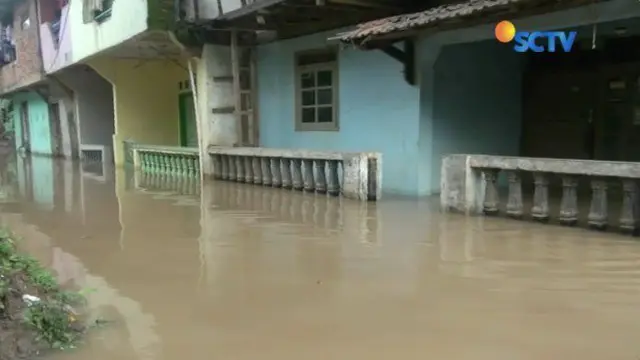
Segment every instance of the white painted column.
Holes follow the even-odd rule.
[[[207,148],[212,145],[223,146],[235,146],[238,142],[236,127],[236,121],[233,111],[235,104],[232,75],[231,50],[228,46],[206,44],[196,70],[197,75],[196,86],[198,101],[198,126],[200,141],[201,170],[203,175],[213,175],[213,162],[206,152]]]

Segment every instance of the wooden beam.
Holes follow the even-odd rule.
[[[240,146],[244,145],[242,137],[243,131],[240,111],[241,107],[240,80],[240,70],[239,68],[240,64],[238,40],[238,35],[235,30],[231,32],[231,56],[233,83],[234,112],[235,121],[236,125],[237,145]]]
[[[395,11],[402,11],[403,9],[399,7],[383,4],[374,1],[368,0],[330,0],[330,3],[348,5],[371,8],[381,9]]]
[[[217,20],[231,20],[246,16],[260,10],[264,10],[270,7],[281,3],[286,0],[259,0],[261,1],[256,1],[248,5],[235,10],[229,12],[218,17]]]
[[[405,81],[412,86],[417,84],[416,78],[415,59],[415,44],[413,39],[409,38],[404,40],[404,51],[398,48],[392,44],[388,46],[381,48],[380,50],[389,56],[393,58],[403,64],[404,69],[403,70]]]

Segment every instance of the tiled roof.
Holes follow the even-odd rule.
[[[515,3],[524,3],[532,0],[470,0],[465,2],[454,4],[443,5],[420,12],[393,16],[368,22],[358,25],[356,29],[351,31],[339,34],[336,38],[345,42],[350,42],[362,40],[366,38],[427,26],[434,25],[442,21],[474,15],[479,15],[485,12],[505,7]]]

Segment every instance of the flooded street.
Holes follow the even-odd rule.
[[[56,271],[61,282],[96,290],[88,296],[92,311],[113,323],[92,332],[84,348],[51,356],[55,360],[221,359],[228,360],[398,359],[513,360],[568,359],[593,360],[638,359],[640,355],[640,243],[629,237],[501,219],[474,218],[438,213],[437,200],[386,199],[379,203],[365,203],[242,184],[218,182],[201,185],[194,181],[106,172],[101,176],[84,175],[70,163],[34,158],[7,165],[3,177],[2,222],[24,237],[26,249]]]

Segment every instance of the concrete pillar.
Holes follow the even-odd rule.
[[[440,175],[438,170],[440,166],[440,158],[434,152],[434,145],[433,138],[435,115],[434,110],[435,106],[435,66],[442,47],[441,43],[435,38],[426,38],[419,48],[421,49],[418,58],[420,69],[420,107],[419,130],[419,141],[418,145],[420,157],[419,166],[418,193],[422,195],[437,193],[440,189],[439,179]]]
[[[232,75],[231,48],[227,46],[214,45],[206,44],[203,49],[202,55],[198,62],[196,72],[196,89],[198,100],[198,128],[200,136],[200,152],[202,171],[202,175],[213,175],[213,160],[206,154],[206,150],[210,145],[225,146],[234,146],[238,143],[235,116],[233,112],[235,104]]]

